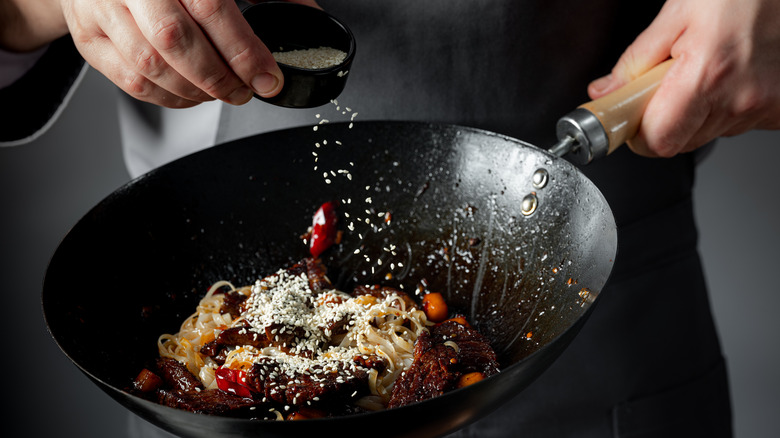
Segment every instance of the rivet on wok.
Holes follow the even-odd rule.
[[[535,194],[530,194],[525,196],[522,202],[521,209],[521,213],[526,216],[533,214],[536,210],[538,205],[538,201]]]
[[[548,182],[549,177],[548,172],[544,169],[540,168],[535,171],[533,175],[533,186],[536,188],[542,188],[546,186]]]

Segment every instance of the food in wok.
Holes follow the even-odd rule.
[[[402,406],[434,397],[456,388],[466,386],[498,372],[497,357],[487,339],[470,326],[462,314],[449,318],[447,306],[439,293],[427,293],[419,305],[409,294],[391,287],[357,285],[350,294],[336,290],[326,274],[326,269],[319,259],[308,258],[257,281],[253,285],[237,288],[227,281],[220,281],[211,286],[199,303],[196,312],[183,322],[178,333],[161,335],[158,341],[159,358],[140,372],[133,384],[133,391],[140,396],[168,406],[198,413],[224,415],[261,419],[305,419],[370,411]],[[335,241],[335,215],[332,203],[326,203],[315,213],[312,230],[307,234],[311,255],[318,255]]]

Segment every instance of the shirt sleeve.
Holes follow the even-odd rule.
[[[21,53],[13,53],[0,48],[0,89],[6,88],[25,75],[43,55],[49,47],[47,45],[33,52]]]
[[[16,57],[13,67],[5,68],[0,80],[4,80],[4,86],[0,90],[0,112],[3,116],[0,132],[0,146],[9,146],[27,143],[33,141],[46,131],[55,121],[68,102],[78,83],[86,71],[87,65],[76,49],[69,35],[52,42],[48,47],[39,53],[30,54],[29,57]]]

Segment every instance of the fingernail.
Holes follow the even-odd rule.
[[[591,85],[596,92],[601,92],[608,88],[608,87],[612,81],[613,76],[610,74],[596,80],[591,83]]]
[[[252,98],[253,94],[252,90],[245,86],[242,86],[233,91],[228,97],[227,100],[230,103],[236,105],[241,105],[246,103]]]
[[[251,84],[257,94],[265,97],[269,94],[275,91],[279,85],[280,81],[276,76],[270,73],[263,73],[256,76],[252,79]]]

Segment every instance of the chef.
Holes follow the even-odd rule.
[[[454,437],[614,437],[732,436],[727,370],[711,314],[699,257],[691,194],[697,165],[716,137],[758,129],[780,129],[780,91],[775,85],[780,73],[780,1],[776,0],[522,1],[319,1],[318,5],[349,25],[356,37],[358,52],[339,104],[359,113],[359,120],[391,119],[446,122],[486,129],[542,145],[550,144],[556,120],[587,99],[601,97],[671,56],[676,60],[647,109],[635,142],[581,169],[600,188],[612,208],[618,227],[619,255],[612,276],[587,324],[560,358],[526,390],[492,414],[450,435]],[[49,6],[20,0],[3,2],[1,44],[4,49],[0,105],[14,109],[15,122],[3,127],[0,142],[17,145],[35,138],[61,111],[83,72],[84,60],[126,91],[119,104],[122,145],[128,169],[133,176],[205,147],[261,132],[316,123],[329,110],[338,118],[336,104],[309,110],[279,108],[252,98],[252,92],[269,97],[279,92],[285,80],[267,50],[252,34],[234,3],[222,1],[61,0]],[[136,419],[131,427],[140,437],[162,432]],[[20,105],[32,94],[40,104],[32,108]]]

